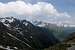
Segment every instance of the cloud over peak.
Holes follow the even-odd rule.
[[[44,13],[48,15],[54,15],[58,16],[63,14],[61,13],[59,13],[52,4],[44,2],[39,2],[35,4],[26,3],[23,1],[16,1],[14,2],[9,2],[5,4],[4,3],[0,3],[0,13],[4,14],[4,13],[8,12],[7,13],[13,12],[19,14],[19,13],[23,14],[28,13],[26,14],[30,13],[31,13],[31,14],[35,12],[36,13],[40,12]],[[64,13],[64,15],[65,15],[65,14]]]
[[[40,19],[44,20],[48,19],[51,20],[48,18],[53,18],[55,20],[57,18],[62,18],[62,17],[66,18],[64,17],[69,18],[71,16],[69,14],[65,12],[61,13],[50,3],[44,2],[39,2],[35,4],[27,3],[26,3],[23,1],[16,1],[12,2],[9,2],[5,4],[6,3],[1,3],[0,1],[0,16],[10,16],[10,13],[12,17],[14,14],[18,16],[21,15],[26,16],[30,16],[32,18],[38,19],[42,20]]]

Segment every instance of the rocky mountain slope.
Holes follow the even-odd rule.
[[[59,40],[58,40],[54,37],[53,32],[44,27],[41,27],[34,25],[28,21],[26,20],[21,20],[11,17],[7,17],[3,18],[0,18],[0,46],[6,49],[10,49],[9,48],[16,50],[26,50],[24,49],[29,50],[33,49],[31,50],[35,49],[39,50],[40,49],[46,48],[50,46],[55,45],[57,43],[59,43]]]

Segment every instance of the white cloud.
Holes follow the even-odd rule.
[[[64,17],[69,18],[71,16],[69,14],[64,12],[62,13],[61,13],[58,11],[57,10],[51,3],[41,2],[39,2],[35,4],[26,3],[23,1],[16,1],[14,2],[9,2],[5,4],[4,3],[0,3],[0,15],[2,16],[6,16],[4,15],[9,16],[11,13],[11,15],[16,14],[17,16],[21,15],[26,16],[32,16],[30,18],[40,19],[41,21],[41,19],[44,20],[45,20],[45,17],[47,22],[47,19],[52,18],[54,18],[54,20],[57,18],[64,18],[62,17],[66,18]]]

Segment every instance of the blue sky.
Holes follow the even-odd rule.
[[[13,7],[13,5],[15,5],[18,6],[18,8],[20,7],[20,8],[22,8],[22,9],[25,8],[27,6],[28,8],[25,9],[25,12],[23,12],[23,10],[20,9],[17,9],[17,12],[19,12],[18,14],[21,14],[21,12],[26,14],[26,15],[31,15],[30,13],[33,12],[34,14],[37,14],[32,16],[36,16],[36,17],[33,17],[33,18],[37,18],[42,20],[45,20],[46,19],[50,21],[50,19],[54,21],[58,21],[61,20],[61,22],[59,22],[59,24],[64,21],[65,22],[66,21],[67,23],[72,23],[72,24],[74,23],[75,24],[74,20],[75,21],[75,14],[74,13],[75,13],[75,0],[20,0],[20,1],[24,1],[24,2],[14,2],[14,1],[18,1],[18,0],[0,0],[1,3],[0,4],[1,4],[0,12],[2,10],[2,12],[1,13],[4,13],[6,11],[6,14],[10,14],[10,15],[13,14],[16,15],[16,13],[12,12],[15,11],[16,12],[15,10],[16,10],[15,7],[14,8],[12,8],[12,10],[13,10],[11,13],[7,13],[7,12],[9,12],[9,10],[8,11],[6,11],[6,9],[5,8],[9,9],[8,8],[11,9],[11,7]],[[49,15],[52,15],[51,13],[53,13],[53,15],[55,15],[55,16],[64,16],[64,17],[53,17],[53,16],[51,16],[49,17]],[[39,7],[41,7],[44,8],[45,5],[45,10],[39,9]],[[46,3],[42,3],[41,4],[36,2],[46,2]],[[69,16],[70,15],[72,17],[68,18],[68,17],[65,17],[65,16]],[[26,4],[26,3],[30,3],[30,5]],[[37,17],[37,16],[43,16],[43,17]],[[11,4],[11,2],[13,1],[14,3]],[[10,4],[7,4],[7,3],[10,3]],[[31,10],[29,8],[32,8]],[[32,11],[34,9],[34,12]],[[67,12],[66,14],[64,12]],[[19,4],[17,5],[17,3]],[[5,6],[3,6],[5,4]],[[3,10],[5,10],[4,12]],[[51,11],[50,13],[49,11]],[[21,6],[18,5],[21,5]],[[14,4],[12,5],[12,4]],[[48,7],[46,8],[46,7]],[[26,12],[26,11],[28,11]],[[36,12],[36,11],[38,11]],[[45,12],[47,12],[45,13]],[[67,13],[69,13],[67,14]],[[70,14],[68,15],[68,14]],[[48,16],[46,17],[46,16]],[[63,20],[62,19],[63,18]],[[74,22],[72,23],[72,22]],[[25,3],[24,2],[25,2]],[[11,6],[10,6],[11,5]],[[32,5],[32,6],[31,5]],[[23,6],[23,7],[22,7]],[[33,8],[32,7],[33,7]],[[11,11],[11,10],[10,10]],[[29,10],[30,10],[30,11]],[[44,12],[44,13],[43,13]],[[23,16],[23,15],[22,15]]]

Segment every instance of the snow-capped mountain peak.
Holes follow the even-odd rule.
[[[0,18],[0,22],[4,22],[2,23],[6,22],[9,22],[10,23],[14,21],[14,18],[12,17],[6,17],[4,18]]]
[[[44,26],[42,25],[46,26],[43,24],[47,24],[42,22],[41,23],[39,22],[35,25],[30,22],[26,20],[21,20],[14,18],[0,18],[0,45],[3,46],[11,46],[9,47],[16,49],[13,47],[17,47],[18,49],[16,50],[22,50],[26,48],[30,48],[30,50],[34,48],[37,49],[41,48],[45,48],[49,46],[50,44],[50,43],[54,45],[55,43],[56,45],[57,41],[59,42],[51,32],[47,31],[48,29],[42,27],[38,27],[41,25]],[[53,39],[52,41],[50,40]]]
[[[10,26],[10,22],[11,24],[14,20],[14,18],[12,17],[7,17],[3,18],[0,18],[0,22],[1,22],[5,25],[9,27]]]

